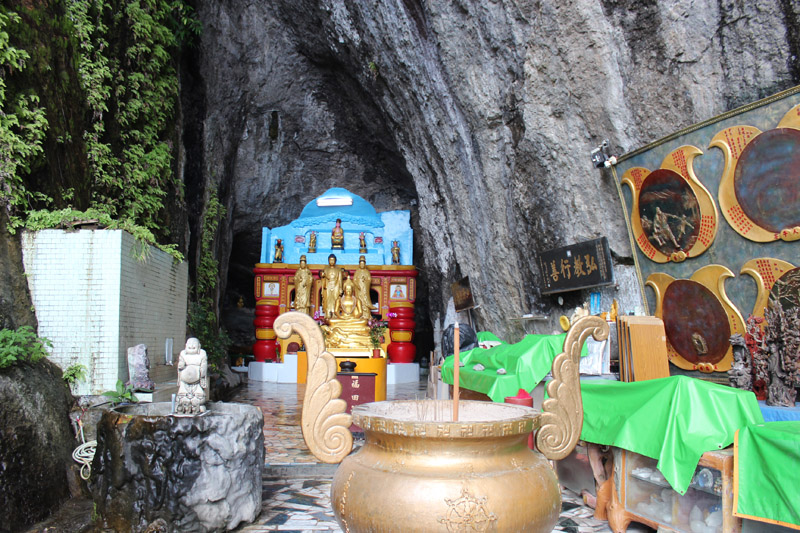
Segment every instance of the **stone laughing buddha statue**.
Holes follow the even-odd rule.
[[[180,414],[200,414],[206,411],[205,406],[208,396],[207,353],[201,349],[199,340],[195,338],[189,338],[186,343],[185,348],[180,354],[178,364],[178,392],[176,396],[176,412]]]

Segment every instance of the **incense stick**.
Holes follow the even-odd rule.
[[[460,390],[459,386],[460,370],[460,337],[459,324],[456,320],[454,327],[454,381],[453,404],[453,421],[458,421],[459,415],[459,398]]]

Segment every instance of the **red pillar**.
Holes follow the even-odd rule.
[[[392,363],[413,363],[416,353],[416,347],[413,343],[415,325],[413,304],[401,304],[402,306],[391,306],[389,310],[394,316],[389,319],[388,327],[389,325],[391,343],[387,349],[387,353],[388,357]]]
[[[256,341],[253,347],[254,359],[258,362],[273,361],[277,359],[276,352],[278,346],[277,337],[272,327],[276,318],[279,314],[279,305],[268,305],[257,303],[256,305],[254,322]]]

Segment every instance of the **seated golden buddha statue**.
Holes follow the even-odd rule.
[[[371,350],[372,345],[370,339],[369,328],[367,320],[362,318],[361,304],[355,293],[355,286],[348,276],[343,285],[343,294],[336,304],[334,316],[328,320],[328,325],[321,326],[325,334],[327,348],[334,349],[339,348]]]
[[[344,234],[343,229],[341,226],[341,219],[337,219],[334,227],[331,234],[331,248],[335,250],[344,250]]]

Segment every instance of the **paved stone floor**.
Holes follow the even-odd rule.
[[[236,531],[257,532],[277,531],[298,532],[341,531],[333,515],[330,500],[330,484],[335,466],[319,464],[305,446],[299,428],[300,408],[304,391],[304,385],[251,382],[238,390],[231,400],[259,406],[264,413],[265,421],[264,427],[266,458],[262,513],[253,524],[242,527]],[[611,531],[605,522],[593,519],[593,509],[584,506],[581,497],[565,489],[562,493],[562,514],[554,531],[589,533]],[[418,383],[387,386],[387,400],[425,398],[425,380]]]

